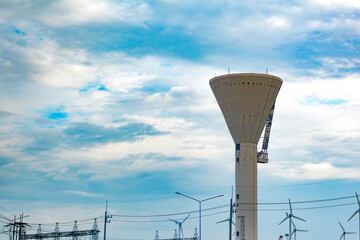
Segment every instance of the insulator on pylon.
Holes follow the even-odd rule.
[[[93,226],[92,231],[93,229],[93,234],[91,240],[99,240],[99,232],[97,223],[97,219],[95,217]]]
[[[78,224],[77,226],[77,221],[75,221],[73,229],[73,233],[72,240],[79,240],[78,235],[79,235]]]
[[[56,224],[54,232],[54,240],[60,240],[60,232],[58,224],[58,222],[56,222]]]
[[[42,232],[41,225],[40,223],[37,231],[37,234],[41,234]]]
[[[40,223],[37,231],[37,235],[38,235],[37,239],[39,240],[43,239],[41,237],[42,232],[41,225]]]
[[[176,228],[175,231],[173,239],[176,240],[178,239],[178,236]]]
[[[195,228],[194,237],[193,235],[194,240],[197,240],[198,238],[197,228]]]
[[[157,230],[156,233],[154,240],[160,240],[159,235]]]

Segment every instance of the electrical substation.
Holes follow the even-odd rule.
[[[45,239],[50,239],[59,240],[65,238],[73,240],[80,240],[84,239],[95,240],[99,240],[99,231],[97,223],[97,219],[94,219],[93,227],[89,230],[79,230],[77,221],[75,221],[73,227],[72,231],[60,231],[58,222],[53,232],[43,232],[41,224],[38,225],[37,233],[33,234],[27,234],[27,229],[31,229],[31,225],[23,221],[23,217],[20,217],[20,221],[15,220],[4,226],[9,230],[7,230],[9,235],[9,240],[19,240],[34,239],[38,240]],[[90,238],[85,237],[91,237]]]

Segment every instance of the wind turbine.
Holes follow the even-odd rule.
[[[230,226],[231,224],[235,226],[235,223],[228,217],[227,219],[220,221],[216,222],[216,224],[222,223],[225,222],[229,222]],[[231,240],[231,238],[233,234],[230,232],[229,235],[229,240]]]
[[[295,223],[291,220],[294,227],[293,230],[294,231],[290,234],[293,235],[294,233],[294,240],[296,240],[296,232],[308,232],[308,230],[303,230],[297,229]]]
[[[343,227],[339,221],[339,224],[343,231],[342,236],[341,234],[340,240],[342,239],[345,240],[346,233],[347,234],[356,234],[356,232],[346,232],[344,228]]]
[[[353,215],[349,218],[348,223],[358,212],[359,214],[359,240],[360,240],[360,203],[359,198],[357,192],[355,192],[357,200],[358,206],[359,206],[358,210],[355,211]]]
[[[188,218],[191,214],[189,214],[184,220],[180,222],[175,220],[169,219],[167,220],[171,221],[176,222],[174,223],[178,225],[179,239],[181,238],[181,234],[184,238],[183,230],[182,229],[182,225]]]
[[[290,198],[289,201],[290,212],[289,215],[286,211],[286,215],[285,219],[280,222],[279,225],[281,224],[288,219],[289,219],[289,240],[291,240],[292,234],[291,227],[293,222],[292,219],[293,218],[306,222],[307,221],[294,215],[293,214],[291,203]]]

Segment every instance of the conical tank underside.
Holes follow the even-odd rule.
[[[259,139],[267,118],[273,105],[282,84],[282,79],[273,75],[248,73],[242,73],[238,74],[229,74],[215,77],[210,80],[210,85],[222,112],[229,130],[235,143],[257,143]]]

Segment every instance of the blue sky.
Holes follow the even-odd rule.
[[[26,220],[34,225],[29,233],[37,232],[36,224],[42,223],[44,231],[52,231],[57,220],[62,231],[72,230],[68,222],[104,216],[105,200],[109,200],[109,214],[146,215],[187,212],[197,210],[196,202],[175,195],[176,190],[201,199],[220,194],[226,196],[204,203],[204,208],[220,207],[204,212],[203,225],[203,240],[225,239],[228,226],[215,222],[228,218],[227,207],[234,179],[234,145],[208,83],[212,77],[231,72],[266,72],[281,77],[284,81],[277,100],[269,148],[269,164],[259,166],[259,202],[286,202],[290,197],[294,202],[351,196],[359,190],[360,108],[359,82],[360,74],[360,3],[354,0],[276,1],[269,0],[247,1],[187,1],[168,0],[148,1],[74,0],[52,1],[13,1],[1,0],[0,8],[0,213],[12,217],[23,212],[31,216]],[[357,231],[357,221],[345,222],[356,209],[356,205],[326,208],[312,208],[355,203],[354,198],[333,201],[294,205],[295,214],[309,220],[296,226],[310,231],[301,235],[302,240],[340,238],[339,220],[348,231]],[[176,226],[166,218],[157,218],[158,222],[130,222],[140,219],[114,217],[108,227],[108,240],[154,239],[156,229],[162,238],[171,238]],[[285,216],[287,205],[259,206],[259,239],[276,239],[287,231],[286,225],[277,225]],[[197,224],[197,214],[193,213],[183,226],[185,234],[191,237]],[[90,228],[93,221],[82,221],[79,228]],[[0,234],[0,240],[7,239],[7,234]],[[98,218],[101,231],[104,219]],[[186,214],[175,218],[185,218]]]

